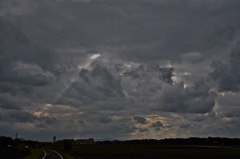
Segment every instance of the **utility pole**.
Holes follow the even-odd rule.
[[[18,131],[15,136],[15,139],[18,139]]]

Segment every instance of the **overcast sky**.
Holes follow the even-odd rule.
[[[44,0],[0,0],[0,135],[14,137],[17,132],[19,137],[35,140],[50,141],[54,135],[57,139],[70,138],[84,138],[139,139],[152,138],[156,139],[194,136],[203,137],[213,136],[228,137],[240,137],[240,9],[240,0]]]

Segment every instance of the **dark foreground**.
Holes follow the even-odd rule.
[[[126,145],[104,145],[99,146],[94,145],[90,146],[84,146],[74,147],[71,153],[75,158],[88,159],[209,159],[213,158],[222,159],[240,159],[240,149],[236,148],[227,148],[205,147],[168,147],[144,145],[130,145],[132,146]]]
[[[222,159],[240,159],[240,139],[216,138],[199,138],[177,139],[149,140],[140,140],[118,141],[107,141],[82,143],[80,144],[75,142],[71,139],[65,140],[60,140],[54,143],[50,142],[41,142],[26,140],[12,139],[8,137],[0,137],[0,159],[42,159],[45,154],[49,154],[43,159],[57,159],[61,158],[66,159],[209,159],[213,158]],[[58,155],[47,150],[55,150],[63,156]]]

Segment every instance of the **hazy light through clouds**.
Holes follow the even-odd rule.
[[[100,54],[93,54],[93,56],[92,54],[88,60],[87,58],[87,60],[83,65],[79,65],[78,67],[80,70],[83,69],[89,69],[91,65],[94,60],[101,56]]]

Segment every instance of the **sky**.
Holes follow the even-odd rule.
[[[54,135],[59,139],[75,139],[84,138],[129,140],[134,139],[151,139],[201,137],[228,137],[235,138],[240,137],[240,14],[240,0],[234,0],[72,0],[0,0],[0,135],[14,137],[17,132],[19,137],[33,140],[46,141],[51,141]]]

